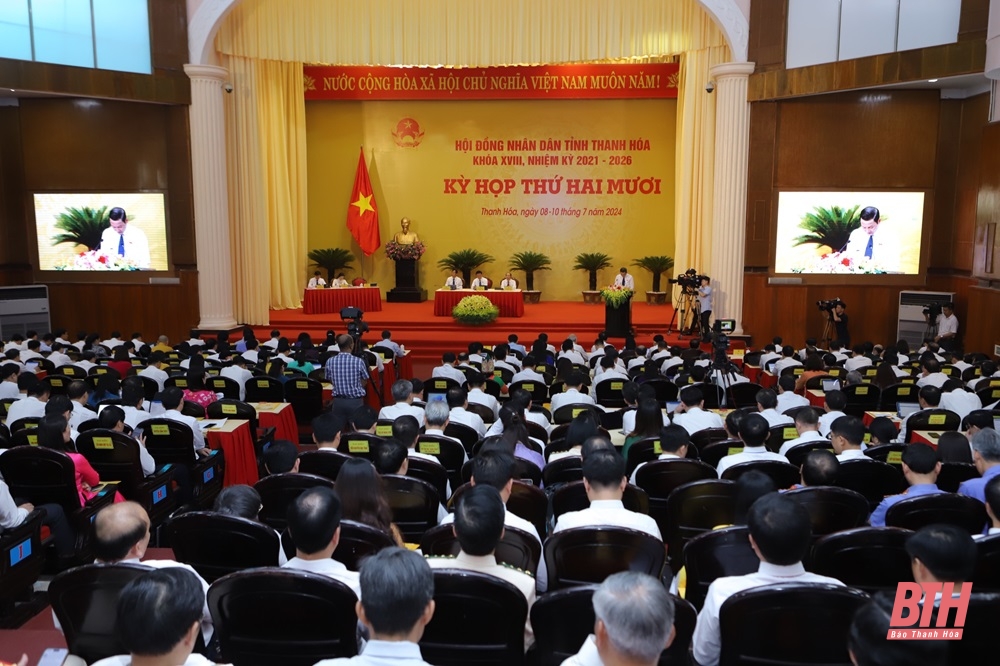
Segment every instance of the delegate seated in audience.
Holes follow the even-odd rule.
[[[499,417],[500,405],[498,399],[485,391],[487,379],[483,373],[478,371],[468,373],[467,378],[469,389],[467,398],[469,403],[479,404],[485,406],[493,412],[494,420]]]
[[[341,434],[345,426],[344,420],[341,416],[329,411],[325,411],[318,416],[314,418],[311,424],[313,432],[313,441],[316,445],[318,451],[337,451],[340,444]]]
[[[658,436],[662,427],[663,415],[659,402],[650,398],[640,399],[639,405],[635,413],[633,429],[627,433],[622,451],[622,457],[626,460],[633,444],[643,439]]]
[[[911,429],[909,424],[911,419],[916,415],[929,410],[940,408],[941,396],[941,389],[936,386],[928,385],[920,388],[917,399],[920,409],[907,417],[901,424],[897,441],[901,442],[905,442],[908,434]]]
[[[739,425],[748,413],[741,410],[733,410],[726,414],[724,421],[724,425],[728,440],[739,440]]]
[[[648,515],[628,510],[624,507],[622,499],[627,482],[625,474],[625,462],[616,451],[596,450],[583,458],[583,474],[584,486],[591,505],[586,509],[564,513],[556,521],[554,533],[578,527],[594,527],[601,526],[622,527],[642,531],[662,540],[661,534],[655,520]]]
[[[960,379],[950,379],[942,385],[942,392],[939,407],[954,412],[964,419],[970,412],[983,408],[982,401],[976,393],[967,390]]]
[[[687,457],[690,442],[688,433],[684,428],[676,424],[671,424],[662,427],[658,435],[662,452],[657,459],[659,460],[682,459]],[[630,479],[631,483],[635,484],[637,473],[648,462],[641,462],[634,470]]]
[[[18,386],[18,381],[20,369],[16,363],[4,363],[0,368],[0,378],[3,378],[0,382],[0,400],[9,399],[13,399],[17,400],[23,397]]]
[[[124,378],[130,371],[132,367],[131,361],[131,357],[129,353],[129,345],[120,344],[113,349],[112,360],[107,363],[108,367],[118,372],[119,375]]]
[[[779,360],[775,361],[772,371],[774,375],[780,375],[785,368],[802,366],[802,362],[796,357],[795,349],[790,345],[786,345],[781,349],[782,356]]]
[[[848,638],[848,647],[849,655],[854,666],[885,666],[889,665],[912,666],[945,666],[948,662],[948,642],[943,640],[892,640],[888,638],[892,631],[892,618],[894,606],[894,597],[884,592],[878,592],[854,614]]]
[[[100,476],[83,455],[75,452],[71,438],[71,430],[68,422],[62,415],[52,414],[42,418],[36,430],[38,446],[59,451],[65,454],[72,460],[75,471],[75,479],[78,496],[81,506],[85,504],[91,499],[97,496],[97,492],[93,489],[101,485]],[[114,497],[114,502],[123,502],[124,498],[116,491]]]
[[[210,404],[218,400],[215,392],[206,388],[204,372],[190,371],[187,375],[187,386],[183,391],[183,398],[186,402],[190,402],[198,405],[204,409]]]
[[[549,455],[548,464],[566,457],[581,457],[583,443],[589,438],[599,433],[599,425],[593,413],[588,410],[580,413],[570,422],[566,431],[565,441],[566,449],[562,451],[554,451]]]
[[[451,387],[447,393],[447,403],[450,409],[449,418],[450,422],[467,426],[476,431],[479,437],[483,437],[487,430],[484,422],[479,415],[467,410],[468,404],[468,393],[463,387]]]
[[[134,378],[131,378],[122,384],[122,395],[120,407],[124,416],[124,423],[134,430],[141,424],[152,417],[148,412],[143,409],[144,405],[144,392],[141,386],[133,383]]]
[[[683,388],[680,392],[680,405],[674,410],[673,423],[684,428],[690,435],[712,428],[724,428],[724,421],[718,414],[704,410],[704,394],[696,385]]]
[[[918,387],[930,386],[934,386],[940,389],[949,379],[947,375],[942,372],[940,362],[936,358],[928,357],[921,360],[921,374],[916,383]]]
[[[794,420],[794,424],[798,437],[784,442],[780,448],[779,453],[784,456],[792,449],[798,446],[811,443],[829,441],[819,431],[819,417],[815,409],[809,407],[805,407],[797,412]]]
[[[314,487],[303,492],[288,508],[287,516],[289,533],[295,544],[296,556],[284,564],[283,568],[302,570],[328,576],[345,584],[360,598],[361,594],[358,573],[349,571],[345,565],[332,557],[340,539],[341,503],[337,493],[327,487]]]
[[[528,382],[539,382],[544,384],[548,383],[545,375],[540,373],[535,370],[536,366],[545,362],[539,360],[534,354],[530,354],[524,357],[523,367],[515,372],[511,380],[511,384],[527,381]],[[583,382],[581,379],[581,386]]]
[[[674,602],[658,580],[644,573],[626,571],[610,575],[594,593],[592,600],[595,618],[594,633],[587,638],[578,653],[563,662],[562,666],[593,666],[607,664],[626,664],[638,666],[654,666],[658,664],[660,655],[674,641]]]
[[[508,404],[502,407],[500,413],[500,419],[503,429],[498,441],[502,447],[517,458],[532,464],[541,470],[545,467],[544,455],[528,445],[530,438],[527,428],[524,424],[523,414],[517,411],[514,405]]]
[[[812,378],[824,376],[827,374],[822,358],[818,353],[809,353],[804,360],[804,369],[802,373],[796,380],[794,388],[794,392],[801,395],[805,394],[806,384]]]
[[[265,449],[262,455],[265,470],[268,475],[288,473],[298,473],[299,466],[298,450],[294,443],[286,440],[274,440]]]
[[[409,470],[408,448],[399,440],[390,436],[375,448],[373,459],[375,470],[379,475],[394,475],[405,476]]]
[[[865,427],[860,419],[850,416],[842,416],[832,423],[830,435],[831,444],[839,462],[843,462],[854,459],[863,460],[868,460],[863,451],[863,443],[865,432]]]
[[[837,390],[824,393],[824,412],[819,418],[819,431],[825,438],[830,435],[831,424],[840,417],[845,416],[844,410],[847,405],[847,397],[844,392]]]
[[[790,409],[797,407],[810,405],[809,400],[803,396],[795,392],[796,377],[789,375],[778,378],[778,389],[776,411],[783,414]]]
[[[864,344],[858,344],[853,347],[852,352],[852,356],[845,361],[844,366],[845,370],[850,371],[858,370],[861,368],[871,366],[874,362],[865,355]]]
[[[50,392],[47,384],[42,382],[32,373],[22,373],[18,378],[18,385],[20,390],[25,392],[26,396],[11,403],[8,408],[6,420],[8,427],[18,421],[25,418],[42,418],[45,413],[45,404],[48,400]]]
[[[876,527],[885,526],[885,517],[889,508],[902,500],[919,496],[944,493],[935,485],[941,469],[941,464],[937,452],[929,446],[921,443],[912,443],[907,445],[902,453],[902,470],[909,487],[904,493],[885,497],[872,513],[870,519],[871,526]]]
[[[979,500],[985,503],[985,486],[994,478],[1000,476],[1000,434],[994,428],[987,428],[977,432],[970,441],[973,451],[973,462],[981,476],[977,478],[969,479],[961,483],[958,489],[959,493]]]
[[[146,367],[139,370],[137,374],[143,377],[147,377],[153,380],[157,383],[158,391],[162,391],[165,387],[165,383],[169,376],[167,372],[162,369],[165,358],[164,352],[157,350],[153,350],[148,358]]]
[[[920,585],[949,583],[953,584],[953,594],[956,598],[963,590],[964,584],[971,579],[976,566],[977,550],[975,542],[968,532],[955,525],[938,523],[921,528],[906,541],[905,548],[910,558],[913,580]]]
[[[213,511],[219,514],[239,517],[263,524],[258,517],[263,504],[259,494],[253,487],[246,485],[234,485],[223,488],[217,496],[213,506]],[[278,566],[284,565],[287,561],[287,557],[280,543],[280,532],[274,530],[279,537],[278,554]]]
[[[115,623],[116,637],[129,654],[113,656],[94,662],[93,666],[213,666],[214,662],[193,651],[200,627],[199,623],[206,595],[196,575],[181,568],[169,568],[148,572],[127,583],[121,590],[117,603]]]
[[[871,447],[889,444],[894,442],[898,436],[898,430],[896,425],[889,417],[880,416],[872,420],[868,427]]]
[[[400,416],[407,415],[415,417],[419,423],[424,423],[424,409],[413,404],[414,394],[413,384],[409,380],[401,379],[393,383],[391,390],[395,404],[382,407],[378,415],[379,420],[394,420]]]
[[[719,625],[719,611],[725,601],[737,592],[767,585],[798,583],[824,583],[841,586],[841,582],[835,579],[806,572],[802,561],[811,543],[811,524],[808,512],[799,502],[778,493],[771,493],[757,500],[750,509],[747,521],[751,546],[761,561],[758,572],[751,574],[718,578],[709,587],[703,607],[699,614],[692,641],[694,659],[702,666],[714,666],[718,664],[722,646]]]
[[[244,401],[246,393],[245,385],[247,381],[252,378],[253,373],[246,368],[247,362],[245,358],[240,354],[236,354],[230,358],[230,364],[220,370],[219,377],[231,379],[237,383],[239,387],[239,400]]]
[[[62,506],[52,503],[43,504],[36,506],[28,502],[18,503],[13,497],[7,484],[0,477],[0,531],[13,529],[24,523],[31,512],[37,508],[43,512],[42,524],[48,527],[51,533],[56,554],[62,564],[59,568],[64,568],[65,564],[70,562],[75,552],[75,535],[72,527],[67,520]]]
[[[125,428],[125,413],[122,407],[114,405],[108,405],[103,408],[98,419],[98,427],[104,429],[124,434]],[[154,459],[145,447],[145,437],[135,440],[138,446],[139,452],[139,458],[142,471],[145,476],[150,476],[156,472],[156,464]]]
[[[585,376],[581,371],[574,370],[566,380],[564,391],[552,396],[550,403],[550,412],[555,413],[561,406],[572,404],[582,404],[595,405],[595,401],[589,394],[582,392],[583,387],[585,383]]]
[[[97,383],[88,400],[88,406],[95,410],[106,400],[115,400],[120,398],[121,384],[120,380],[110,373],[106,373],[99,376]]]
[[[358,619],[369,631],[370,638],[357,657],[322,660],[314,666],[385,666],[389,664],[400,666],[430,666],[422,658],[418,644],[434,612],[434,584],[433,573],[426,560],[419,555],[403,548],[389,547],[367,558],[361,566],[360,577],[361,596],[356,608]]]
[[[809,452],[800,468],[800,483],[792,486],[790,490],[806,487],[821,486],[831,486],[835,484],[840,464],[835,454],[828,450],[818,449]]]
[[[717,469],[720,478],[729,466],[747,462],[763,460],[788,461],[783,455],[769,451],[765,447],[765,443],[769,434],[769,424],[761,414],[748,414],[739,422],[739,438],[743,443],[744,447],[742,452],[725,456],[718,462]]]
[[[349,420],[349,424],[351,431],[359,433],[374,434],[378,418],[377,414],[374,409],[369,405],[362,405],[351,413]]]
[[[443,434],[449,422],[449,413],[450,411],[446,402],[438,400],[432,400],[425,406],[425,434],[447,438],[461,444],[459,439]],[[463,462],[467,460],[467,455],[464,456]]]
[[[195,577],[202,590],[202,600],[201,611],[196,621],[200,620],[201,628],[206,645],[210,640],[214,631],[210,613],[204,598],[210,585],[190,566],[173,560],[144,559],[150,538],[150,519],[144,508],[135,502],[127,501],[107,507],[98,512],[93,523],[93,546],[96,562],[137,564],[154,569],[176,568],[185,570]]]
[[[498,490],[490,485],[481,484],[466,489],[458,498],[454,519],[453,530],[461,549],[456,557],[430,557],[426,560],[432,569],[457,569],[474,571],[491,575],[514,585],[525,597],[528,607],[528,616],[525,623],[524,642],[525,650],[534,642],[530,618],[530,611],[535,599],[535,581],[531,574],[497,562],[494,553],[503,535],[506,511],[503,500]]]
[[[973,539],[978,539],[988,536],[1000,534],[1000,478],[994,477],[988,481],[984,489],[986,510],[989,520],[987,529],[984,534],[974,535]]]
[[[403,545],[404,539],[398,528],[392,521],[392,512],[385,496],[380,476],[371,462],[362,458],[353,458],[344,462],[336,478],[336,488],[341,501],[341,518],[365,524],[380,530],[391,536],[398,545]],[[393,473],[398,473],[399,467],[406,464],[406,458],[403,454],[401,463]],[[383,443],[378,449],[386,448]]]
[[[793,420],[789,417],[780,413],[776,410],[777,404],[777,394],[771,389],[763,389],[757,392],[755,399],[759,415],[765,419],[769,428],[787,425],[789,426],[793,425]]]
[[[457,358],[454,352],[445,352],[442,356],[442,364],[434,368],[432,372],[432,377],[438,377],[449,378],[459,383],[459,385],[463,385],[466,381],[464,373],[457,368]]]
[[[86,405],[89,398],[90,388],[86,382],[81,380],[75,380],[70,382],[67,388],[67,396],[72,402],[72,414],[69,420],[72,428],[78,429],[81,423],[98,418],[97,412],[91,409]],[[14,423],[8,417],[8,423]]]
[[[183,423],[191,428],[195,453],[202,456],[210,455],[210,450],[205,448],[205,437],[195,417],[183,414],[180,410],[183,403],[183,391],[177,387],[168,387],[160,394],[161,403],[165,411],[159,417]]]

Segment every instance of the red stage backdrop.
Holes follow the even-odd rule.
[[[677,94],[679,64],[674,63],[627,64],[529,65],[476,68],[454,68],[363,66],[304,66],[305,100],[416,100],[605,99],[675,99]]]

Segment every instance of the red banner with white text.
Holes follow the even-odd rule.
[[[474,68],[397,67],[381,66],[304,66],[305,100],[523,100],[640,99],[674,99],[678,95],[679,67],[677,63],[618,64],[533,65]]]

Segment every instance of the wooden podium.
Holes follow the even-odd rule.
[[[623,338],[627,336],[632,328],[631,321],[631,296],[627,301],[618,307],[613,307],[610,303],[605,302],[605,331],[609,337],[614,337]]]
[[[427,292],[419,287],[418,259],[401,259],[395,261],[395,268],[396,276],[395,287],[387,292],[386,297],[387,302],[394,303],[419,303],[427,300]]]

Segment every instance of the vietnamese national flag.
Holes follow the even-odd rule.
[[[347,215],[347,228],[366,256],[373,254],[381,245],[379,230],[378,214],[367,167],[364,158],[364,153],[362,148],[357,169],[349,207]]]

